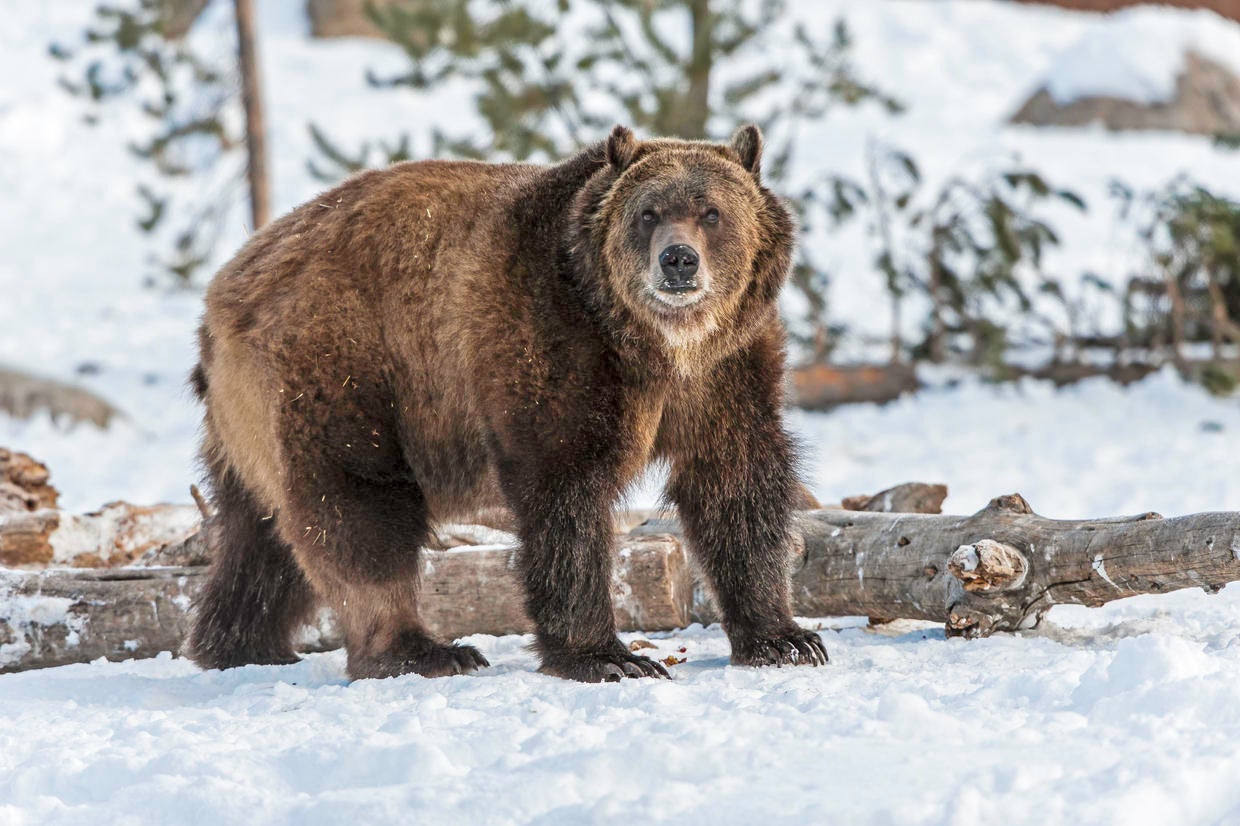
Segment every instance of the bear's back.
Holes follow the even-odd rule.
[[[413,161],[360,173],[307,202],[257,232],[211,281],[206,297],[208,316],[235,314],[243,327],[248,315],[287,301],[306,290],[331,292],[343,288],[373,290],[392,279],[429,270],[445,246],[463,245],[477,223],[507,214],[522,191],[543,167],[527,164],[491,164],[468,161]]]

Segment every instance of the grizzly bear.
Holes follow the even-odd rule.
[[[472,646],[447,644],[429,634],[417,615],[419,554],[436,522],[459,519],[481,508],[507,506],[520,541],[516,559],[544,673],[584,681],[667,675],[661,664],[630,652],[617,638],[609,589],[613,547],[611,509],[624,490],[652,460],[669,467],[667,492],[720,610],[737,665],[825,663],[821,639],[792,620],[787,573],[791,510],[798,494],[794,445],[781,422],[784,334],[775,304],[793,254],[794,224],[786,207],[760,181],[762,135],[750,125],[725,144],[667,139],[640,141],[626,127],[558,165],[416,161],[359,174],[259,231],[216,276],[208,289],[194,387],[206,407],[202,451],[215,511],[209,526],[216,557],[197,606],[188,652],[203,668],[295,661],[292,634],[321,600],[334,610],[343,630],[350,678],[466,673],[489,664]]]

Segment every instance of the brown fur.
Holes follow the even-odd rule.
[[[820,640],[791,620],[785,567],[789,514],[798,493],[792,443],[782,427],[783,334],[774,305],[790,266],[794,229],[787,210],[758,180],[762,138],[751,126],[727,145],[666,140],[640,142],[619,126],[608,140],[554,167],[423,161],[361,174],[260,231],[216,277],[208,291],[195,387],[206,404],[203,455],[215,488],[220,556],[199,607],[190,651],[204,667],[287,660],[289,625],[304,615],[310,589],[335,608],[344,626],[351,677],[461,673],[486,664],[475,649],[436,642],[422,628],[416,611],[418,554],[433,524],[474,510],[508,505],[521,540],[518,558],[545,672],[586,681],[666,673],[617,642],[609,597],[612,505],[648,462],[662,458],[672,466],[669,491],[722,609],[736,663],[825,662]],[[688,307],[669,306],[650,286],[655,228],[644,212],[656,214],[660,241],[683,239],[701,252],[704,298]],[[286,583],[287,606],[267,605],[271,582]]]

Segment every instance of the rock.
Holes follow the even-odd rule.
[[[1027,100],[1011,118],[1011,122],[1045,126],[1084,126],[1098,121],[1110,130],[1169,130],[1197,134],[1215,135],[1240,133],[1240,79],[1227,68],[1217,62],[1190,51],[1185,55],[1185,68],[1177,79],[1175,96],[1167,102],[1145,103],[1111,97],[1086,97],[1063,104],[1057,103],[1044,86]]]

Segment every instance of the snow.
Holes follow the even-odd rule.
[[[726,638],[717,626],[650,635],[657,657],[686,657],[670,681],[585,687],[539,675],[526,637],[470,637],[494,665],[475,675],[435,680],[414,677],[346,684],[341,653],[312,655],[296,665],[204,672],[173,656],[0,675],[0,826],[70,823],[575,823],[617,818],[648,821],[890,824],[1021,823],[1213,824],[1240,821],[1240,589],[1211,596],[1195,591],[1125,600],[1096,610],[1057,605],[1039,629],[982,640],[946,640],[940,627],[902,621],[873,631],[858,618],[804,619],[821,628],[833,661],[825,668],[746,669],[728,666]],[[0,443],[48,461],[67,508],[85,512],[109,500],[188,502],[198,413],[183,386],[193,358],[199,294],[142,288],[149,247],[133,228],[135,165],[123,144],[142,133],[140,120],[117,109],[103,110],[96,130],[79,125],[80,104],[53,89],[58,66],[41,57],[47,42],[75,34],[93,3],[0,1],[0,228],[0,362],[83,383],[124,409],[126,419],[107,431],[0,417]],[[1132,237],[1115,224],[1104,193],[1115,176],[1138,188],[1159,186],[1182,170],[1236,195],[1240,159],[1192,136],[1014,128],[1003,121],[1029,92],[1050,77],[1058,94],[1165,93],[1186,44],[1234,66],[1236,28],[1211,15],[1159,9],[1102,17],[1002,2],[824,2],[789,5],[820,31],[845,13],[862,74],[910,105],[906,115],[891,120],[871,107],[841,112],[801,133],[794,176],[811,177],[827,157],[832,169],[863,177],[866,144],[875,138],[912,148],[929,183],[1021,158],[1091,201],[1089,214],[1053,213],[1064,244],[1046,262],[1066,279],[1090,269],[1121,282],[1140,261]],[[883,407],[857,406],[828,415],[793,413],[810,485],[825,502],[913,480],[948,483],[950,512],[975,512],[994,496],[1019,490],[1041,514],[1056,517],[1236,509],[1240,500],[1240,403],[1211,397],[1167,371],[1125,389],[1097,379],[1059,391],[1033,380],[999,387],[941,374],[927,391]],[[413,127],[418,152],[437,123],[469,129],[468,91],[455,86],[427,96],[372,91],[361,81],[364,68],[400,69],[400,51],[365,41],[308,43],[293,3],[259,2],[277,209],[288,209],[320,188],[304,171],[312,117],[344,144]],[[886,301],[863,225],[832,234],[815,229],[805,242],[834,272],[831,315],[877,337],[887,332]],[[64,618],[70,606],[40,597],[0,600],[19,625]],[[649,505],[659,496],[657,473],[631,492],[631,505]],[[224,248],[234,248],[245,236],[244,215],[229,223]]]
[[[1098,573],[1101,578],[1110,585],[1118,590],[1122,590],[1110,577],[1106,571],[1103,554],[1100,552],[1096,554],[1091,566],[1094,571]]]
[[[329,824],[344,822],[581,823],[617,818],[655,822],[1040,823],[1222,823],[1240,815],[1237,686],[1240,662],[1234,631],[1240,600],[1227,591],[1212,599],[1196,593],[1099,609],[1082,609],[1041,631],[974,641],[945,640],[940,629],[903,623],[881,635],[854,622],[831,621],[824,631],[833,661],[827,668],[762,670],[728,667],[726,641],[717,629],[690,628],[672,635],[651,635],[656,656],[686,656],[673,681],[585,686],[537,675],[523,637],[471,637],[494,666],[474,676],[431,680],[415,677],[344,684],[341,654],[312,655],[297,665],[203,673],[178,658],[73,666],[0,678],[0,823],[213,823]]]
[[[958,562],[962,571],[970,572],[975,571],[980,563],[977,546],[973,544],[959,546],[952,556],[953,561]]]
[[[1056,391],[1049,383],[1028,381],[994,387],[971,379],[953,387],[931,389],[884,406],[849,406],[828,416],[799,412],[790,417],[810,453],[807,463],[812,489],[825,501],[856,493],[872,493],[903,481],[946,482],[951,492],[944,506],[950,512],[973,512],[998,495],[1019,491],[1039,513],[1058,518],[1082,518],[1104,514],[1134,514],[1152,510],[1168,515],[1235,508],[1240,500],[1239,463],[1230,447],[1240,428],[1240,407],[1234,399],[1216,400],[1197,387],[1185,384],[1169,369],[1124,389],[1104,379],[1093,379]]]
[[[1079,39],[1055,57],[1046,78],[1046,87],[1052,98],[1061,105],[1083,98],[1105,96],[1147,104],[1167,103],[1174,98],[1177,79],[1184,69],[1186,54],[1190,51],[1218,62],[1240,75],[1240,30],[1221,24],[1217,14],[1204,10],[1167,15],[1162,10],[1138,7],[1096,18]]]
[[[35,626],[45,627],[63,625],[68,629],[67,642],[75,645],[84,620],[70,612],[74,601],[67,598],[15,593],[16,574],[0,568],[0,604],[7,633],[0,637],[0,669],[16,662],[30,650],[30,643],[26,635]]]

